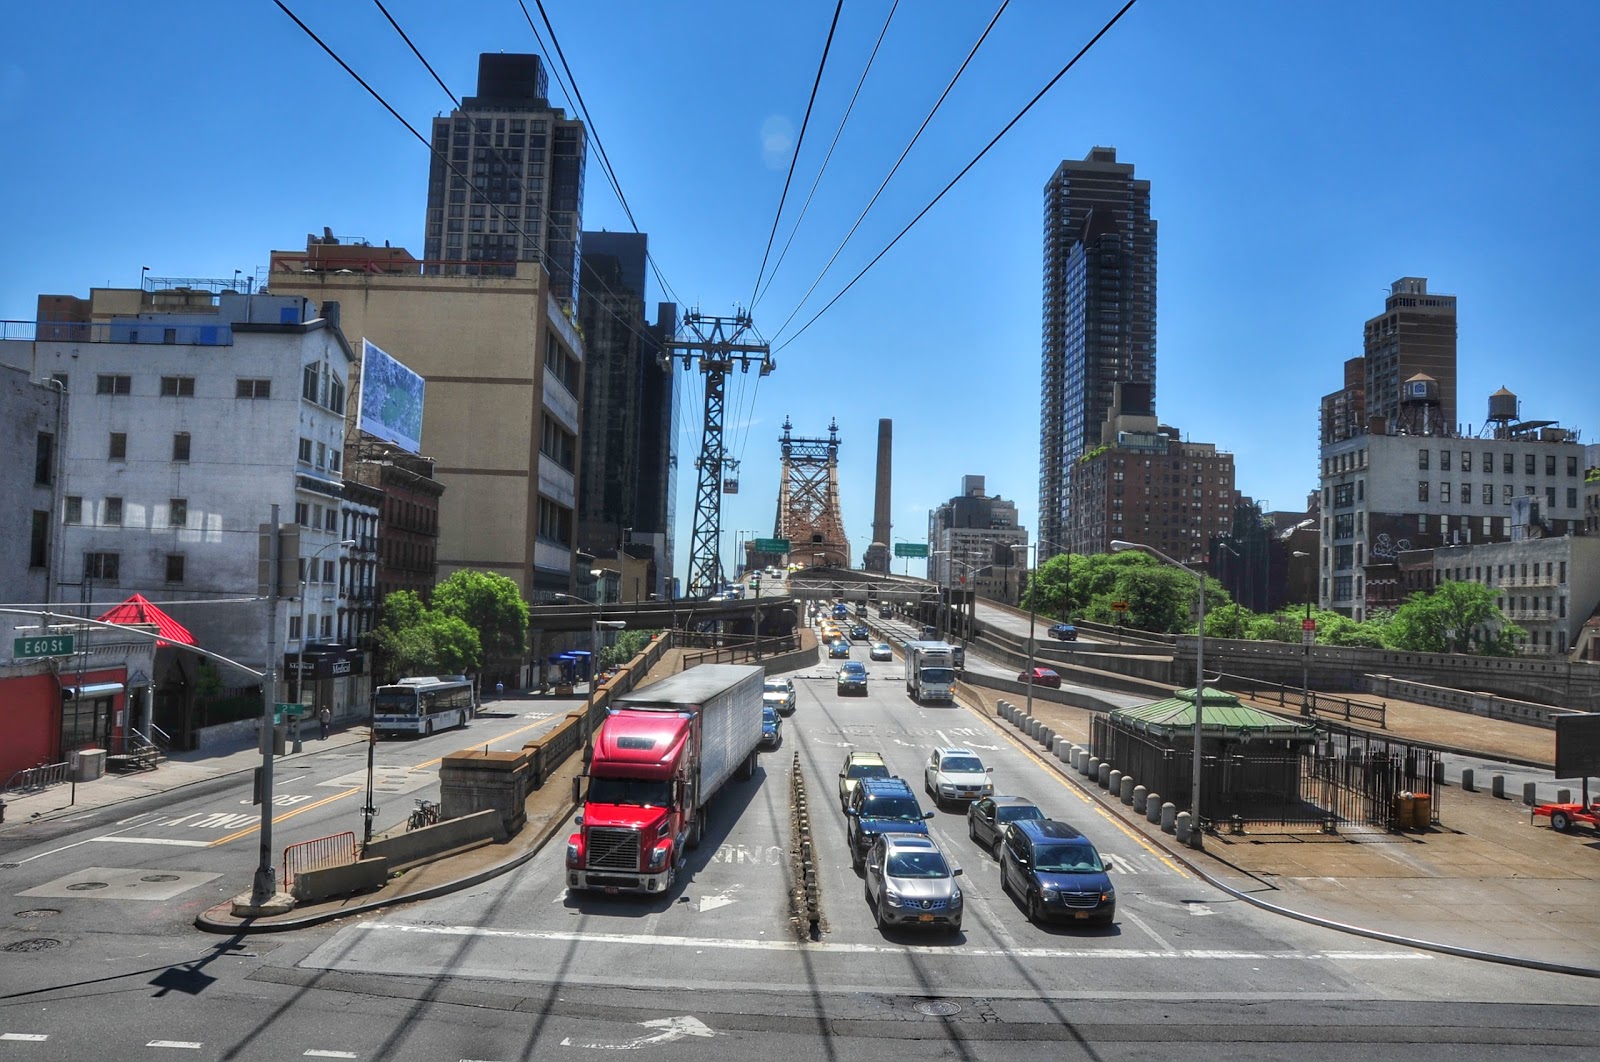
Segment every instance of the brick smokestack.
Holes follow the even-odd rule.
[[[863,567],[870,572],[888,573],[890,569],[891,553],[889,545],[891,538],[890,504],[891,496],[892,420],[885,418],[879,420],[872,539],[863,561]]]

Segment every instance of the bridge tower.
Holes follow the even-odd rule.
[[[775,537],[790,540],[790,562],[808,566],[820,564],[842,567],[850,566],[849,544],[843,527],[839,499],[837,421],[830,421],[828,438],[793,438],[791,420],[786,417],[781,438],[782,468]]]

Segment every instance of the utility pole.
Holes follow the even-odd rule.
[[[687,371],[698,354],[700,372],[705,373],[705,402],[702,447],[696,462],[697,483],[687,591],[688,596],[702,596],[716,591],[724,582],[719,550],[721,527],[721,500],[724,472],[730,468],[730,459],[724,444],[725,380],[736,364],[747,374],[752,363],[757,363],[761,377],[770,374],[776,366],[768,344],[739,341],[752,324],[748,311],[724,318],[687,312],[682,321],[693,333],[693,338],[671,341],[670,356],[681,357]]]
[[[279,522],[279,504],[270,506],[270,523],[262,530],[268,539],[266,546],[265,596],[267,633],[266,662],[263,675],[263,700],[260,730],[262,760],[260,789],[261,821],[259,832],[259,856],[250,897],[250,906],[257,909],[271,906],[277,893],[276,869],[272,860],[273,773],[275,745],[275,716],[277,689],[277,626],[283,567],[283,531]],[[298,556],[298,534],[293,539]]]

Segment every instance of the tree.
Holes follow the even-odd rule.
[[[660,632],[656,630],[627,630],[619,633],[614,643],[602,649],[599,662],[601,668],[622,665],[646,648],[654,636]]]
[[[431,598],[432,611],[460,619],[477,634],[487,667],[502,668],[515,663],[525,650],[529,625],[528,608],[515,582],[503,576],[477,570],[459,570],[434,588]]]
[[[371,642],[380,659],[380,669],[388,678],[432,674],[462,674],[478,670],[482,663],[482,650],[477,632],[458,617],[428,609],[413,591],[397,591],[385,597],[380,614],[380,622],[371,633]]]
[[[1478,583],[1446,581],[1430,593],[1415,593],[1396,610],[1388,626],[1388,641],[1392,648],[1422,652],[1477,652],[1486,655],[1512,655],[1525,635],[1523,630],[1506,620],[1496,604],[1497,591]]]

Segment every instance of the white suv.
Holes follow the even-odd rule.
[[[993,768],[986,768],[976,754],[965,748],[943,747],[934,749],[924,771],[925,789],[934,799],[936,806],[943,807],[946,802],[968,802],[993,795],[993,784],[988,776]]]

